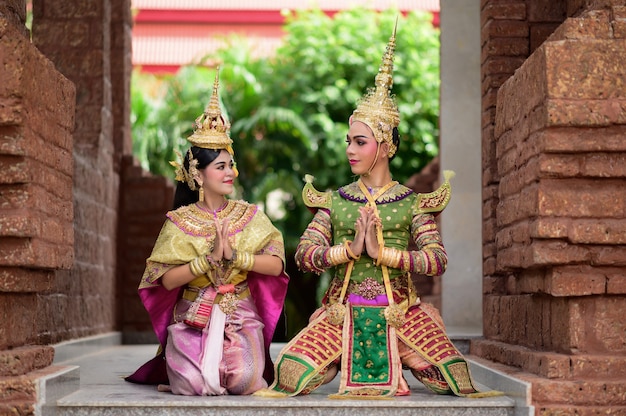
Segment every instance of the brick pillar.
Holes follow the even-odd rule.
[[[485,340],[472,342],[472,353],[518,369],[517,376],[532,382],[532,400],[539,414],[584,414],[621,414],[626,411],[626,319],[626,150],[626,88],[623,71],[626,64],[626,7],[614,6],[585,12],[564,22],[499,89],[495,103],[495,124],[490,168],[499,183],[490,193],[498,202],[491,205],[493,216],[490,227],[494,257],[490,262],[489,292],[485,298]]]
[[[482,120],[482,177],[483,201],[482,212],[483,224],[482,229],[483,251],[483,293],[487,295],[502,292],[504,279],[496,271],[497,253],[495,243],[496,221],[496,208],[498,204],[498,187],[500,179],[498,175],[494,135],[497,93],[502,84],[520,67],[529,54],[529,25],[527,19],[527,6],[525,1],[517,0],[506,2],[482,0],[481,23],[482,27],[481,40],[482,55],[481,64]],[[489,312],[483,307],[483,331],[487,337],[491,333],[487,321]]]
[[[53,343],[115,330],[115,297],[116,245],[119,174],[115,169],[116,149],[114,142],[115,121],[113,111],[113,88],[111,47],[112,13],[112,2],[107,0],[84,1],[80,0],[39,0],[33,2],[33,42],[76,87],[76,122],[72,155],[75,169],[73,192],[75,244],[75,264],[69,271],[56,273],[57,284],[50,292],[40,298],[39,343]]]
[[[38,345],[40,316],[39,301],[55,284],[55,270],[71,268],[74,259],[73,239],[72,177],[73,173],[72,148],[72,131],[74,127],[75,88],[30,42],[28,31],[24,25],[26,10],[24,2],[13,1],[0,4],[0,414],[33,414],[38,392],[33,374],[52,364],[54,351],[50,346]]]
[[[172,181],[164,177],[154,176],[144,170],[131,155],[122,159],[122,182],[120,200],[120,223],[118,241],[118,261],[120,266],[118,272],[118,296],[119,326],[123,334],[123,342],[131,344],[140,343],[157,343],[149,317],[138,295],[138,287],[148,258],[165,220],[165,213],[172,209],[174,190]]]

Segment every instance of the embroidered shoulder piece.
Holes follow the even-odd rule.
[[[422,194],[418,194],[415,205],[416,211],[423,213],[439,213],[443,211],[447,205],[451,197],[451,188],[449,180],[456,174],[452,171],[446,169],[443,173],[444,177],[444,183],[436,190],[430,193]]]
[[[410,188],[400,184],[396,184],[387,191],[376,200],[377,204],[383,204],[395,202],[403,199],[414,193]],[[366,203],[367,199],[356,182],[340,187],[338,191],[339,195],[345,199],[356,202],[362,203]]]
[[[204,210],[196,204],[192,204],[178,208],[178,209],[168,212],[166,216],[181,230],[185,233],[192,236],[203,237],[214,236],[215,232],[214,215],[215,215],[221,220],[229,216],[229,229],[232,234],[239,232],[250,222],[256,213],[258,208],[256,205],[241,201],[229,200],[225,208],[214,214],[208,211]]]
[[[310,175],[305,175],[305,184],[302,193],[302,197],[304,202],[307,207],[312,208],[321,208],[330,209],[332,204],[332,198],[331,200],[332,192],[330,191],[323,192],[316,190],[312,183],[314,178]]]

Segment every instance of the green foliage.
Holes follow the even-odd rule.
[[[394,178],[403,183],[437,154],[439,98],[439,41],[437,31],[432,27],[430,14],[414,12],[402,17],[395,9],[377,13],[361,9],[354,9],[336,14],[333,19],[320,11],[304,11],[288,16],[287,36],[275,59],[273,77],[280,81],[275,90],[279,95],[272,98],[281,105],[293,108],[307,120],[313,133],[312,142],[314,146],[309,173],[315,174],[317,186],[335,188],[351,180],[349,169],[346,163],[344,138],[348,128],[347,121],[361,96],[372,86],[386,46],[398,17],[393,92],[397,97],[402,121],[399,128],[402,139],[399,152],[392,165]]]
[[[313,174],[317,189],[334,189],[353,180],[345,155],[345,138],[348,128],[347,122],[359,99],[372,86],[387,43],[397,22],[393,93],[397,96],[402,121],[400,125],[401,143],[399,151],[391,166],[394,179],[404,182],[428,163],[438,153],[439,71],[439,32],[431,26],[431,14],[414,12],[405,16],[394,10],[376,12],[360,8],[337,13],[331,18],[319,10],[300,11],[288,14],[284,42],[272,58],[254,58],[254,48],[243,39],[234,37],[226,39],[222,49],[195,65],[182,68],[176,75],[159,78],[135,72],[132,83],[132,118],[133,152],[144,168],[156,174],[174,178],[169,161],[175,159],[174,150],[186,151],[193,121],[201,114],[210,97],[216,70],[207,68],[220,62],[220,94],[224,111],[231,122],[231,135],[239,172],[237,197],[262,205],[284,236],[291,284],[286,307],[291,320],[287,331],[288,337],[304,326],[312,308],[320,303],[309,294],[322,291],[318,286],[319,277],[300,273],[293,263],[293,254],[299,238],[312,216],[303,204],[300,195],[305,174]]]

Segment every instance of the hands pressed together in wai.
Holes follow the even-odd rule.
[[[354,239],[350,245],[351,251],[358,255],[365,251],[370,258],[377,259],[379,254],[379,243],[377,233],[377,228],[381,226],[381,221],[377,213],[378,211],[368,206],[358,208],[360,214],[355,224],[355,235]]]

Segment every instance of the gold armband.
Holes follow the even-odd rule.
[[[215,268],[213,264],[207,259],[207,256],[199,256],[193,259],[189,264],[190,269],[192,274],[197,277],[207,274],[207,272]]]
[[[346,263],[350,261],[346,247],[342,245],[337,245],[330,248],[327,253],[329,265],[334,266]]]
[[[231,260],[233,267],[242,270],[246,271],[250,271],[254,267],[255,259],[255,255],[252,253],[233,250],[233,256]]]
[[[348,255],[351,259],[356,260],[360,259],[360,252],[359,255],[355,255],[355,254],[352,250],[349,242],[347,240],[344,242],[344,246],[346,250]]]
[[[394,248],[384,247],[381,252],[381,256],[377,260],[377,264],[382,264],[388,267],[395,268],[399,268],[402,257],[403,251]]]

